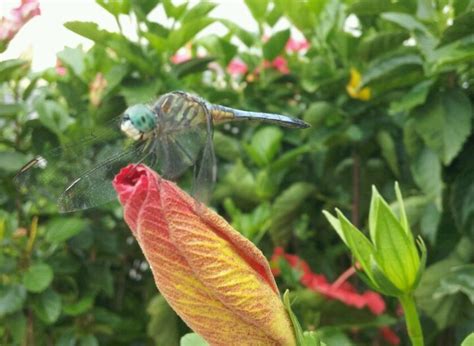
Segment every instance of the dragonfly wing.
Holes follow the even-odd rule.
[[[208,116],[206,126],[206,141],[202,151],[202,157],[195,168],[193,190],[194,197],[200,201],[207,203],[206,202],[210,201],[211,193],[217,177],[217,168],[215,155],[213,141],[213,137],[212,118],[208,111]]]
[[[172,133],[162,136],[157,142],[155,151],[157,156],[155,165],[163,176],[164,178],[173,180],[176,179],[186,171],[189,167],[194,166],[199,159],[206,141],[205,140],[205,133],[199,128],[191,128],[186,130]]]
[[[52,149],[46,149],[23,166],[17,173],[14,178],[14,182],[20,190],[27,193],[29,198],[33,200],[56,199],[69,183],[80,175],[84,171],[84,167],[92,167],[102,160],[103,153],[107,152],[106,156],[109,157],[114,153],[124,151],[123,145],[109,145],[120,136],[119,125],[120,118],[116,117],[104,125],[81,132],[79,141],[73,139],[59,147]]]
[[[71,182],[59,197],[58,202],[59,211],[63,213],[86,209],[106,203],[116,198],[116,194],[112,185],[112,181],[115,175],[126,165],[133,162],[138,163],[144,162],[149,158],[150,154],[147,144],[142,142],[136,144],[127,150],[113,155],[76,179]]]

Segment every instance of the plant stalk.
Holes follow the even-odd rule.
[[[406,325],[409,337],[413,346],[424,346],[423,334],[418,313],[416,309],[415,302],[413,294],[409,294],[399,297],[400,302],[403,308],[405,316]]]

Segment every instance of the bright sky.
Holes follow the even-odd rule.
[[[75,47],[81,43],[86,48],[91,46],[92,42],[73,33],[64,27],[63,23],[70,21],[90,21],[98,23],[100,27],[112,31],[117,31],[117,25],[113,17],[93,0],[40,0],[42,14],[32,19],[18,34],[11,42],[6,52],[0,55],[0,60],[16,58],[23,54],[32,58],[32,66],[34,70],[41,70],[45,68],[54,66],[56,62],[56,53],[60,51],[66,46]],[[255,29],[256,25],[242,0],[212,0],[219,5],[211,14],[216,17],[231,19],[247,29]],[[0,16],[7,15],[10,9],[19,5],[20,0],[0,0]],[[159,10],[151,13],[149,19],[159,21],[164,18],[163,12]],[[121,22],[125,32],[132,32],[130,24],[127,17],[122,17]],[[220,33],[224,31],[223,27],[214,24],[206,32]],[[193,4],[198,1],[189,1]]]

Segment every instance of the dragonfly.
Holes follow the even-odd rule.
[[[259,121],[285,127],[302,129],[310,126],[300,119],[284,115],[241,110],[211,103],[200,97],[183,91],[173,91],[162,95],[152,104],[138,104],[130,106],[114,124],[105,129],[105,134],[93,130],[80,144],[71,144],[34,157],[21,168],[14,178],[18,186],[27,190],[36,187],[43,188],[50,196],[49,187],[59,186],[60,191],[57,203],[59,212],[64,213],[87,209],[106,203],[117,198],[111,182],[113,178],[125,165],[142,163],[157,170],[166,179],[175,180],[190,168],[194,167],[193,174],[192,194],[197,200],[204,201],[209,199],[212,187],[216,180],[216,161],[213,142],[213,125],[234,121]],[[118,128],[123,132],[123,144],[97,156],[97,147],[105,144],[111,133],[119,133]],[[83,169],[88,163],[93,164],[91,169]],[[69,163],[76,161],[76,165],[65,164],[67,159]],[[87,159],[77,160],[84,155]]]

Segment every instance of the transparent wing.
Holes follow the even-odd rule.
[[[202,153],[201,159],[195,169],[193,189],[193,194],[199,201],[206,202],[210,201],[211,193],[217,177],[217,168],[215,155],[213,141],[213,132],[211,115],[207,112],[206,135],[206,141]]]
[[[60,147],[51,150],[47,150],[34,158],[23,166],[17,173],[14,180],[18,188],[23,192],[27,193],[27,197],[38,204],[43,205],[42,201],[56,201],[59,196],[66,188],[70,183],[83,174],[89,169],[96,166],[111,157],[114,157],[124,152],[128,144],[126,140],[119,130],[120,117],[117,117],[102,126],[84,131],[77,135],[82,139],[78,141],[71,140],[65,143]]]
[[[59,197],[58,202],[58,207],[60,212],[69,212],[86,209],[109,202],[117,197],[112,185],[112,181],[115,175],[125,166],[130,163],[138,163],[145,162],[150,155],[148,143],[135,143],[131,148],[123,152],[117,153],[85,173],[70,183]]]

